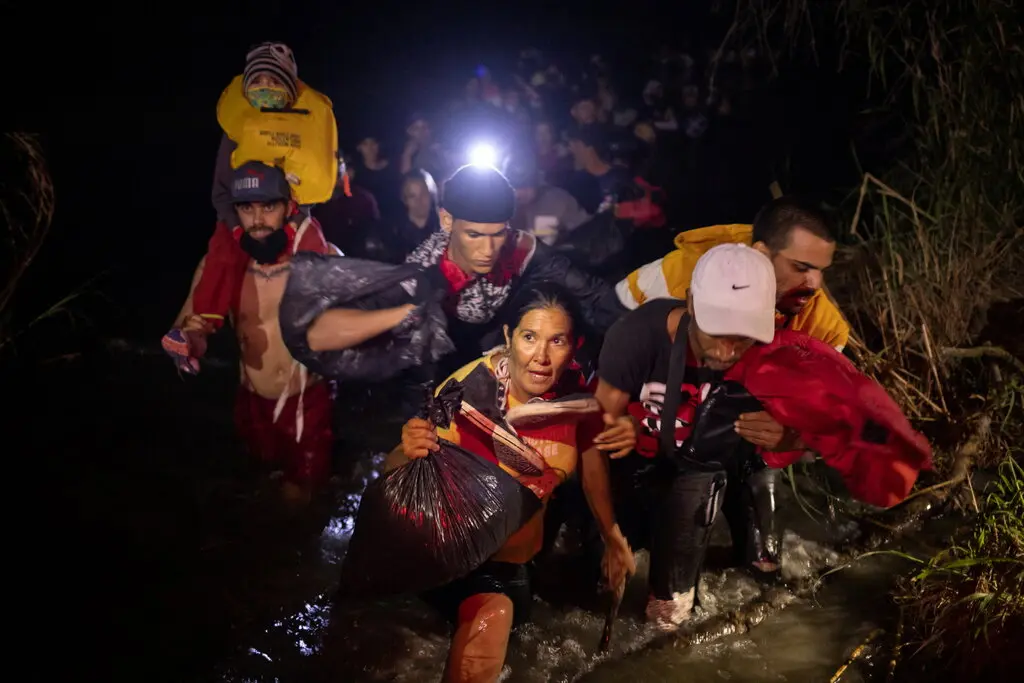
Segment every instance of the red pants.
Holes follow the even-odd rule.
[[[235,406],[235,425],[251,455],[268,464],[282,467],[286,481],[309,487],[316,487],[325,483],[330,476],[332,443],[331,412],[331,398],[327,382],[320,382],[307,387],[303,397],[304,424],[301,439],[296,442],[298,395],[289,397],[275,424],[273,415],[278,400],[261,397],[243,386],[239,386]]]

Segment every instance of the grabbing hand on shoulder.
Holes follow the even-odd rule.
[[[429,421],[419,418],[413,418],[406,422],[402,429],[402,449],[405,456],[410,459],[422,458],[433,452],[437,452],[440,448],[435,426]]]

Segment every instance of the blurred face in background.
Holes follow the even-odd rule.
[[[590,125],[597,121],[598,108],[594,101],[589,99],[583,99],[574,104],[571,110],[571,115],[578,125]]]
[[[402,189],[402,201],[406,208],[410,218],[421,220],[428,218],[432,207],[432,198],[425,181],[421,179],[411,179],[404,182]]]
[[[430,143],[432,135],[431,128],[428,122],[423,119],[416,119],[407,129],[407,133],[410,138],[422,146]]]
[[[380,147],[378,141],[372,137],[367,137],[358,144],[357,149],[361,155],[365,164],[370,165],[378,160],[380,152]]]

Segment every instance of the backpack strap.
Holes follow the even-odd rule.
[[[682,384],[684,379],[687,353],[688,335],[688,329],[690,318],[689,313],[684,313],[680,319],[672,346],[664,399],[661,415],[661,426],[659,437],[661,454],[665,457],[672,457],[675,453],[676,448],[675,429],[675,422],[682,396]]]
[[[300,243],[305,233],[308,229],[312,221],[312,216],[307,215],[298,227],[294,236],[293,241],[292,255],[296,254],[298,251]]]

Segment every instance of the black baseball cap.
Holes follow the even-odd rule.
[[[285,172],[278,168],[250,160],[235,170],[231,178],[231,201],[237,204],[248,204],[252,202],[275,202],[292,199],[292,189],[285,177]]]
[[[234,203],[270,202],[282,200],[287,200],[291,198],[291,189],[283,171],[279,168],[270,166],[259,162],[250,161],[234,170],[231,188],[232,199]]]

